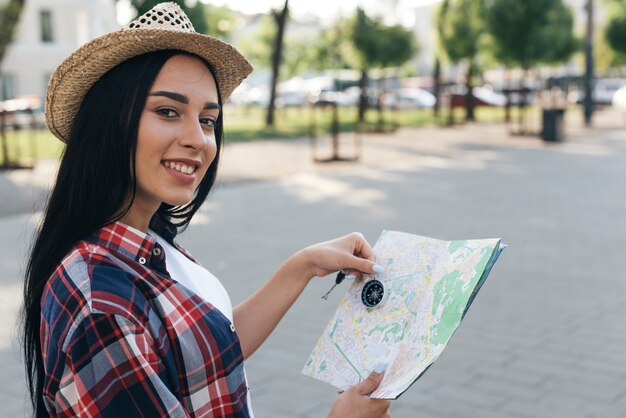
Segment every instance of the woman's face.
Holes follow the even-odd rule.
[[[140,119],[136,155],[137,192],[131,210],[139,210],[149,217],[156,211],[162,202],[176,206],[183,205],[192,200],[195,191],[217,153],[217,147],[214,129],[220,110],[215,80],[206,66],[200,59],[185,55],[177,55],[170,58],[165,64],[153,84]]]

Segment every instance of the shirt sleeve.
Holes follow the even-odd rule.
[[[120,315],[101,313],[91,313],[83,319],[64,346],[65,356],[65,363],[62,377],[57,392],[45,401],[53,408],[51,415],[59,417],[80,416],[105,417],[141,416],[150,417],[188,417],[187,413],[179,401],[166,384],[167,376],[161,360],[155,349],[154,341],[145,328]]]

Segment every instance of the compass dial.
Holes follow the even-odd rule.
[[[381,281],[375,280],[371,280],[366,282],[363,288],[361,295],[362,302],[365,306],[370,307],[374,307],[378,305],[382,302],[384,295],[384,287]]]

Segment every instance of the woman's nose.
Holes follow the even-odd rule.
[[[183,132],[181,132],[180,141],[181,145],[200,151],[207,147],[213,133],[205,132],[200,122],[196,120],[185,121]]]

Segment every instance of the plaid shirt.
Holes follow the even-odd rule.
[[[56,269],[46,285],[42,299],[41,343],[45,370],[44,401],[51,416],[176,417],[249,417],[247,402],[247,388],[243,368],[243,356],[234,326],[222,313],[203,299],[171,279],[166,269],[164,252],[152,237],[117,222],[103,227],[86,239],[77,243]]]

